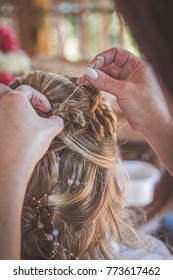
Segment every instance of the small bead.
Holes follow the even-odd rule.
[[[61,159],[59,155],[56,155],[56,159],[59,164],[60,159]]]
[[[73,181],[72,180],[68,180],[68,185],[70,185],[70,187],[73,183]]]
[[[67,248],[64,248],[64,251],[67,252],[68,251]]]
[[[42,222],[38,222],[37,226],[39,229],[43,229],[44,228],[44,224]]]
[[[31,199],[34,201],[37,199],[34,197]]]
[[[53,240],[53,236],[50,234],[49,234],[46,236],[48,241],[52,241]]]
[[[44,197],[47,197],[47,194],[44,194]]]
[[[74,254],[72,253],[69,254],[72,256],[74,256]]]
[[[42,202],[40,201],[39,199],[38,204]]]
[[[77,185],[81,184],[80,183],[79,180],[76,180],[75,183]]]
[[[79,180],[76,180],[75,184],[78,185],[80,184]]]
[[[53,221],[51,221],[52,226],[53,225]]]
[[[53,251],[52,249],[52,253],[55,253],[54,249]]]
[[[55,228],[52,232],[52,234],[55,238],[56,237],[59,235],[59,231],[56,229]]]

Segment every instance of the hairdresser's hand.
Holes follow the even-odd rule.
[[[173,138],[173,122],[164,97],[164,94],[150,66],[143,60],[136,57],[128,51],[121,49],[114,48],[103,52],[98,55],[91,61],[92,67],[86,68],[84,76],[79,79],[79,83],[86,85],[91,84],[99,89],[110,93],[115,96],[116,96],[118,104],[126,116],[132,128],[141,133],[149,144],[153,149],[171,175],[173,176],[173,152],[172,148]]]
[[[63,128],[63,122],[60,117],[42,118],[35,112],[34,107],[47,113],[51,108],[49,101],[40,93],[28,86],[21,86],[14,91],[7,87],[0,85],[0,169],[1,173],[6,169],[8,177],[8,172],[12,172],[18,169],[20,173],[25,172],[26,179],[30,179],[29,178],[33,169],[36,164],[46,152],[52,140]]]
[[[0,236],[0,259],[20,259],[21,245],[21,220],[22,206],[28,181],[36,164],[47,150],[52,140],[63,128],[63,122],[61,118],[55,117],[48,119],[42,118],[38,116],[33,107],[43,111],[44,112],[48,112],[51,107],[47,99],[40,93],[28,86],[22,86],[13,91],[11,89],[0,84],[0,229],[1,227]]]
[[[85,71],[85,75],[79,79],[79,83],[86,85],[91,84],[99,89],[110,93],[116,96],[118,104],[126,116],[132,128],[141,133],[146,137],[149,130],[154,129],[159,125],[161,130],[166,126],[170,118],[169,112],[160,87],[150,66],[143,60],[138,58],[129,52],[125,50],[117,48],[113,48],[97,55],[90,63],[91,67],[87,67]]]

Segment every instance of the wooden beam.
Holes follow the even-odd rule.
[[[33,23],[35,30],[36,34],[35,49],[35,54],[46,53],[50,52],[49,51],[49,37],[50,27],[49,14],[51,2],[50,0],[32,0],[34,12],[34,16]]]
[[[27,1],[19,0],[15,0],[19,13],[20,35],[22,48],[26,50],[27,53],[32,56],[42,53],[47,53],[49,50],[49,30],[50,32],[49,25],[49,18],[50,0],[35,0]]]

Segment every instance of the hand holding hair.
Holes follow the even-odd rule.
[[[23,85],[15,89],[15,91],[7,87],[1,85],[0,92],[1,97],[0,102],[0,121],[1,135],[0,139],[1,143],[1,151],[10,151],[4,155],[1,156],[1,161],[6,159],[9,161],[14,159],[17,152],[17,159],[19,159],[21,154],[21,161],[26,160],[25,164],[30,162],[30,165],[34,167],[37,162],[44,154],[47,150],[52,140],[63,128],[63,122],[61,118],[57,116],[48,119],[42,118],[37,114],[33,108],[34,107],[44,112],[48,112],[51,108],[51,106],[47,98],[39,92],[27,85]],[[8,94],[4,95],[4,92]],[[33,157],[30,156],[33,154]],[[22,156],[24,157],[22,160]]]
[[[84,84],[91,84],[101,90],[108,92],[117,97],[117,102],[124,113],[133,129],[145,135],[146,132],[156,125],[156,121],[160,118],[164,126],[169,121],[170,117],[166,103],[163,97],[163,94],[159,84],[150,66],[143,60],[135,56],[131,53],[123,49],[117,48],[113,48],[100,53],[96,56],[85,70],[85,75],[79,79],[79,83]],[[157,105],[158,110],[155,109]],[[162,112],[160,117],[160,111]],[[153,122],[150,122],[152,118]]]
[[[85,70],[85,75],[80,78],[78,82],[84,85],[88,85],[90,84],[99,89],[110,93],[117,97],[117,103],[124,113],[129,123],[134,130],[142,134],[146,140],[155,151],[162,161],[169,172],[173,175],[173,162],[172,147],[171,149],[173,138],[172,133],[173,129],[172,118],[168,108],[168,105],[165,99],[163,91],[150,65],[146,63],[143,59],[138,58],[126,50],[118,48],[113,48],[100,53],[93,59]]]
[[[20,258],[20,232],[21,214],[24,196],[28,181],[36,164],[46,152],[52,140],[63,128],[63,122],[61,118],[57,116],[49,119],[41,118],[35,111],[32,106],[45,112],[49,111],[51,107],[46,97],[29,86],[23,86],[16,89],[15,91],[1,84],[0,87],[0,199],[1,197],[0,206],[0,228],[4,228],[0,236],[0,249],[1,247],[0,259],[16,259]]]
[[[48,100],[45,96],[33,88],[27,85],[23,85],[19,86],[14,92],[10,87],[3,85],[5,84],[0,83],[0,97],[8,93],[15,93],[23,95],[23,97],[28,99],[33,107],[37,109],[41,110],[45,112],[48,112],[51,108],[50,102]]]

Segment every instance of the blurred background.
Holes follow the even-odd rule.
[[[30,0],[26,1],[20,0],[0,0],[0,26],[10,27],[17,37],[20,47],[30,59],[31,67],[56,72],[64,73],[75,76],[81,75],[86,64],[98,53],[106,49],[116,46],[124,47],[137,55],[138,52],[134,42],[129,34],[129,31],[115,11],[113,0],[103,1],[105,0],[75,0],[71,1],[63,0]],[[27,61],[25,59],[25,65],[22,71],[12,70],[13,74],[21,74],[28,71]],[[12,56],[14,64],[17,68],[16,64],[23,64],[16,61],[16,57]],[[0,31],[0,40],[2,41],[7,38],[2,37]],[[2,72],[3,68],[1,65],[0,71]]]
[[[42,54],[56,55],[67,59],[73,61],[87,60],[100,51],[117,45],[134,51],[134,47],[127,30],[116,14],[114,8],[113,1],[95,0],[77,0],[68,1],[58,0],[30,0],[26,1],[18,0],[0,0],[0,24],[8,25],[15,29],[16,34],[20,40],[22,48],[31,56]]]
[[[16,76],[26,73],[32,69],[38,69],[62,73],[74,76],[80,76],[90,59],[94,57],[97,53],[112,47],[122,47],[127,49],[137,55],[140,56],[137,46],[133,40],[127,27],[119,16],[115,12],[114,2],[110,0],[75,0],[71,1],[63,0],[0,0],[0,81],[7,84]],[[166,172],[156,155],[141,136],[132,131],[125,117],[115,102],[119,126],[119,141],[122,153],[122,157],[126,160],[138,160],[150,163],[157,167],[161,174],[160,179],[155,188],[152,202],[147,205],[142,206],[146,213],[148,219],[152,221],[152,226],[157,227],[153,222],[156,217],[160,217],[166,213],[173,210],[173,180],[170,175]]]

